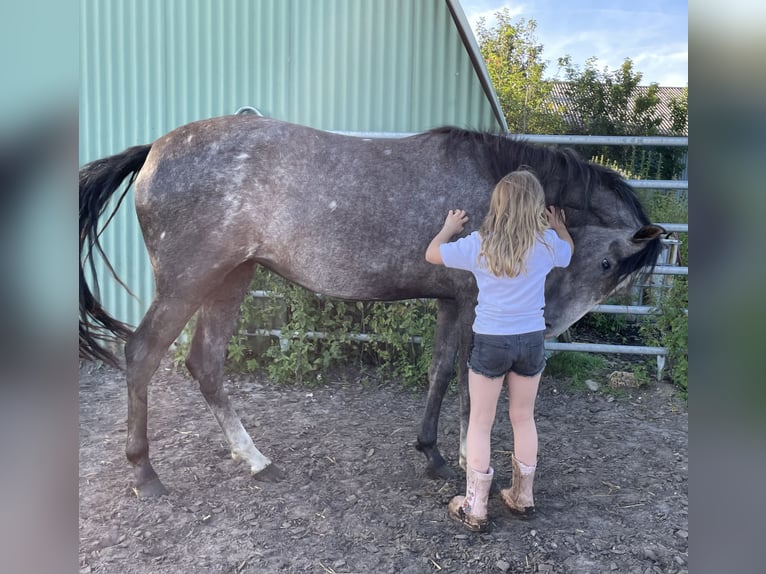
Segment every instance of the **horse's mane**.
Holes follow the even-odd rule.
[[[564,205],[569,187],[566,182],[579,181],[585,195],[580,199],[583,209],[590,211],[592,196],[597,188],[609,188],[642,225],[650,224],[649,220],[634,190],[619,173],[609,168],[585,160],[572,148],[553,148],[533,145],[520,138],[494,133],[468,130],[452,126],[446,126],[433,129],[426,133],[443,136],[448,154],[468,146],[473,157],[477,158],[495,181],[524,165],[530,166],[552,198],[555,205]],[[617,274],[622,278],[646,266],[652,269],[662,248],[659,238],[648,242],[644,249],[620,261]]]
[[[637,196],[621,175],[612,169],[582,159],[577,152],[569,148],[558,149],[533,145],[519,138],[489,132],[473,131],[451,126],[446,126],[432,129],[427,133],[444,136],[448,153],[466,145],[473,147],[473,155],[483,162],[488,172],[494,180],[498,181],[506,174],[517,169],[522,165],[533,166],[534,171],[546,189],[553,192],[556,204],[561,205],[566,197],[566,186],[555,182],[580,181],[584,190],[584,207],[589,210],[593,192],[598,187],[610,188],[643,225],[649,221]]]

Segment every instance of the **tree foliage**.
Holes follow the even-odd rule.
[[[684,87],[683,94],[680,98],[673,98],[670,103],[671,108],[672,128],[675,133],[682,133],[686,130],[688,122],[688,87]]]
[[[658,85],[654,83],[639,89],[642,73],[634,69],[632,60],[627,57],[618,70],[611,71],[606,67],[601,70],[597,69],[595,57],[587,60],[583,70],[572,64],[569,55],[559,59],[559,66],[565,70],[567,95],[569,100],[568,117],[573,118],[568,123],[569,133],[591,135],[646,136],[658,135],[662,119]],[[581,146],[577,149],[586,157],[601,157],[642,178],[674,179],[680,170],[684,149],[666,147],[606,146]],[[684,99],[674,101],[671,105],[673,130],[679,135],[685,129],[688,110]]]
[[[564,126],[561,112],[550,99],[551,84],[543,79],[547,64],[542,58],[543,46],[537,42],[535,34],[537,24],[534,19],[511,22],[510,11],[506,8],[494,14],[497,22],[493,27],[488,27],[484,18],[479,19],[477,30],[479,46],[510,131],[516,133],[560,133]]]
[[[596,58],[590,58],[582,71],[576,66],[572,64],[569,55],[559,59],[559,64],[565,71],[571,112],[575,115],[579,123],[571,126],[583,133],[605,135],[656,135],[662,120],[657,108],[660,103],[657,84],[651,84],[644,93],[635,94],[642,78],[642,73],[634,70],[632,60],[626,58],[619,70],[610,72],[608,68],[601,70],[596,69]]]
[[[545,79],[548,64],[543,58],[543,47],[536,38],[537,22],[533,19],[520,19],[512,21],[509,9],[505,8],[494,14],[495,25],[489,26],[484,18],[479,20],[476,31],[479,46],[510,131],[514,133],[657,136],[662,120],[658,85],[654,83],[646,87],[639,86],[643,75],[634,68],[633,61],[627,57],[618,70],[598,69],[595,58],[588,59],[583,69],[573,64],[569,55],[558,59],[559,71],[564,71],[568,100],[565,104],[552,97],[552,81]],[[599,146],[579,146],[578,150],[586,157],[599,157],[643,178],[672,179],[678,175],[685,150],[671,147]],[[688,115],[688,87],[683,97],[670,103],[673,134],[684,133]]]

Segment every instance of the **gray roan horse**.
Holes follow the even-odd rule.
[[[429,265],[424,259],[425,248],[441,226],[448,209],[465,208],[471,216],[464,233],[475,231],[485,214],[493,185],[506,173],[525,165],[534,169],[544,186],[548,203],[563,207],[576,248],[570,267],[553,271],[547,279],[545,316],[548,336],[558,335],[609,294],[657,261],[663,229],[650,224],[632,189],[616,172],[581,160],[574,152],[533,146],[504,136],[444,127],[402,139],[361,139],[253,116],[228,116],[185,124],[148,145],[132,147],[119,154],[90,163],[80,170],[80,356],[118,363],[106,342],[109,336],[124,340],[128,399],[127,457],[134,467],[137,490],[142,496],[165,492],[150,462],[147,434],[147,387],[163,356],[196,311],[198,320],[186,363],[229,442],[234,460],[243,460],[258,479],[277,480],[284,474],[253,445],[222,385],[225,351],[255,268],[259,264],[312,291],[346,300],[438,299],[438,324],[425,410],[416,445],[426,455],[429,475],[454,475],[437,448],[438,417],[445,390],[458,364],[461,401],[461,464],[468,408],[466,360],[470,345],[476,286],[470,273]],[[106,313],[85,280],[91,251],[100,252],[98,218],[108,215],[107,202],[125,180],[135,185],[135,206],[155,275],[156,296],[135,332]]]

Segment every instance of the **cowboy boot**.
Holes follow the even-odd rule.
[[[456,496],[449,502],[448,513],[450,517],[464,525],[468,530],[476,532],[484,532],[488,530],[489,522],[487,516],[487,504],[494,471],[490,466],[488,473],[481,473],[466,465],[466,496]]]
[[[523,518],[529,518],[533,516],[535,512],[533,493],[533,484],[536,466],[528,466],[518,461],[513,454],[512,461],[513,472],[511,487],[501,490],[500,494],[503,501],[513,513],[519,515]]]

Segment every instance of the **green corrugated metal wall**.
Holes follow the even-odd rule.
[[[445,0],[81,0],[80,17],[81,50],[80,147],[81,164],[116,153],[131,145],[150,142],[172,129],[193,120],[232,113],[243,105],[255,106],[265,115],[328,130],[388,132],[415,132],[446,124],[489,130],[501,130],[460,37]],[[153,280],[133,208],[131,195],[103,237],[105,252],[138,299],[132,299],[99,267],[103,303],[117,317],[136,325],[152,298]]]

